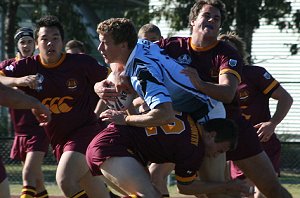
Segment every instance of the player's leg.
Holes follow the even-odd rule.
[[[48,196],[45,187],[44,182],[44,178],[41,166],[42,166],[43,161],[45,153],[46,152],[38,151],[32,151],[34,152],[29,152],[26,154],[26,158],[24,162],[22,173],[23,181],[23,186],[26,187],[30,186],[35,188],[37,194],[43,193],[44,197]]]
[[[161,197],[161,195],[155,188],[152,184],[149,174],[145,170],[143,166],[135,159],[131,157],[112,157],[104,161],[104,163],[99,167],[104,176],[116,185],[125,192],[130,195],[134,195],[142,197],[157,198]]]
[[[94,179],[96,178],[101,179],[98,177],[93,178],[89,170],[86,162],[85,155],[81,153],[73,151],[65,151],[62,155],[59,161],[57,169],[56,176],[57,183],[60,188],[65,196],[71,197],[79,193],[84,194],[84,190],[88,190],[86,191],[90,198],[94,198],[96,193],[98,197],[109,198],[108,192],[103,183],[101,185],[101,180],[96,182]],[[91,193],[90,188],[83,189],[83,187],[87,187],[87,186],[92,184],[94,181],[96,186]]]
[[[234,161],[234,162],[245,174],[260,190],[266,197],[279,198],[290,198],[292,197],[290,193],[288,193],[286,189],[280,184],[278,178],[277,178],[273,167],[269,159],[265,153],[264,151],[254,156],[239,160]]]
[[[216,157],[205,157],[201,166],[199,170],[199,178],[201,181],[214,182],[223,182],[227,179],[225,177],[226,161],[226,154],[224,153],[222,154],[220,154]],[[227,198],[231,197],[226,195],[220,194],[216,194],[212,195],[207,195],[207,197],[212,198]],[[197,195],[198,198],[203,197],[205,196],[203,195]]]
[[[169,193],[167,183],[167,179],[169,175],[174,169],[175,165],[172,163],[165,163],[161,164],[151,163],[149,167],[149,170],[152,182],[155,186],[157,190],[158,189],[163,196],[164,197],[169,197]]]

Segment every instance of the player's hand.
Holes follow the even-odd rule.
[[[27,75],[29,76],[25,76],[23,77],[17,78],[16,82],[17,86],[21,86],[25,87],[27,86],[32,89],[36,89],[37,88],[39,84],[38,79],[38,75]]]
[[[275,130],[276,126],[276,125],[271,122],[267,121],[269,122],[262,122],[258,124],[257,124],[253,127],[257,129],[257,134],[261,142],[265,142],[269,141],[270,138],[273,134]]]
[[[135,92],[135,90],[134,90],[130,81],[130,78],[127,76],[123,75],[119,75],[116,79],[115,85],[117,92],[121,93],[123,91],[127,93],[129,93],[134,94]]]
[[[32,109],[32,113],[33,113],[40,124],[40,126],[44,126],[48,125],[51,120],[51,113],[49,109],[44,105],[40,103],[36,107]]]
[[[105,79],[106,80],[100,81],[102,82],[97,82],[94,86],[94,90],[95,92],[101,99],[106,100],[112,100],[112,101],[116,100],[116,96],[117,98],[120,94],[117,91],[113,82],[110,81]]]
[[[191,67],[187,67],[182,70],[181,69],[181,73],[186,75],[190,80],[195,87],[197,89],[201,91],[201,89],[203,82],[201,78],[200,78],[196,69]]]
[[[112,122],[118,125],[126,125],[126,123],[125,119],[127,115],[124,111],[118,111],[110,109],[109,109],[105,111],[100,114],[100,118],[103,122],[104,121]]]

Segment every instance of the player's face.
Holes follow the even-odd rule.
[[[208,146],[206,146],[205,156],[206,155],[208,157],[217,157],[218,155],[227,151],[230,149],[230,143],[228,142],[221,142],[219,143],[214,143]]]
[[[61,57],[62,53],[63,43],[59,30],[55,27],[41,27],[38,32],[37,45],[40,53],[40,57],[44,63],[57,63]]]
[[[100,42],[98,48],[98,50],[103,57],[105,62],[108,64],[116,62],[119,62],[119,58],[121,54],[122,48],[122,44],[116,44],[110,34],[103,34],[105,35],[100,34],[99,36],[99,40]]]
[[[17,48],[18,48],[20,53],[21,53],[22,58],[28,57],[33,55],[33,53],[35,49],[34,39],[32,37],[28,36],[23,36],[25,37],[20,38],[17,44]]]
[[[221,25],[221,14],[219,9],[210,5],[204,5],[196,19],[196,20],[191,21],[191,25],[193,28],[192,34],[198,34],[202,36],[202,38],[206,38],[217,39],[217,37],[219,33],[219,29]]]
[[[216,133],[214,132],[204,132],[203,136],[204,140],[205,148],[205,156],[210,157],[216,157],[216,156],[229,150],[230,148],[230,144],[228,141],[216,143],[215,141],[215,137]]]

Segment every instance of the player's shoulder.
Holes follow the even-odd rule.
[[[262,73],[268,72],[264,67],[255,65],[244,65],[243,68],[243,72],[245,72],[247,74],[253,74],[251,75]]]
[[[7,66],[11,65],[12,63],[16,61],[16,59],[15,58],[11,58],[11,59],[4,60],[1,62],[0,63],[0,69],[2,69]]]

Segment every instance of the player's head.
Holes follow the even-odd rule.
[[[212,119],[207,122],[203,124],[204,131],[205,131],[203,135],[206,139],[205,144],[207,153],[211,153],[208,155],[216,155],[216,154],[225,152],[229,150],[233,150],[236,148],[237,142],[238,132],[238,128],[234,121],[227,119],[222,118],[218,118],[216,119]]]
[[[51,15],[47,15],[39,19],[36,25],[35,36],[36,44],[39,50],[39,57],[43,64],[55,64],[59,61],[62,56],[63,45],[64,33],[63,27],[57,17]]]
[[[26,27],[22,27],[17,30],[14,36],[14,38],[16,45],[18,54],[22,57],[19,58],[24,58],[33,55],[35,48],[34,40],[33,35],[33,30],[30,28]]]
[[[61,39],[64,40],[64,30],[62,25],[57,17],[52,15],[46,15],[38,20],[36,24],[35,35],[35,39],[37,40],[38,38],[40,29],[43,28],[47,27],[50,28],[57,28],[60,34]]]
[[[67,42],[65,46],[65,49],[66,53],[76,54],[85,53],[85,48],[83,42],[76,40],[71,40]]]
[[[242,39],[242,38],[238,36],[235,32],[229,32],[226,34],[221,34],[218,38],[218,39],[223,41],[227,43],[237,50],[240,55],[243,59],[245,64],[248,64],[248,60],[249,56],[248,52],[246,50],[246,44]]]
[[[218,29],[219,28],[220,28],[226,18],[226,8],[224,3],[220,0],[198,0],[192,7],[189,14],[189,24],[192,31],[193,29],[193,22],[197,20],[197,18],[203,16],[201,17],[205,18],[209,17],[216,18],[215,16],[208,16],[212,13],[206,13],[202,10],[206,8],[204,7],[210,6],[218,10],[220,19],[217,19],[220,21]]]
[[[160,29],[155,25],[150,23],[144,25],[140,28],[138,33],[138,37],[142,39],[146,39],[152,42],[158,41],[162,38]]]
[[[124,18],[111,18],[98,24],[97,31],[99,35],[99,40],[100,42],[98,47],[98,51],[102,54],[105,61],[108,64],[115,62],[117,63],[119,62],[124,64],[124,58],[127,62],[127,53],[132,51],[136,45],[137,41],[137,33],[134,25],[131,20]]]

